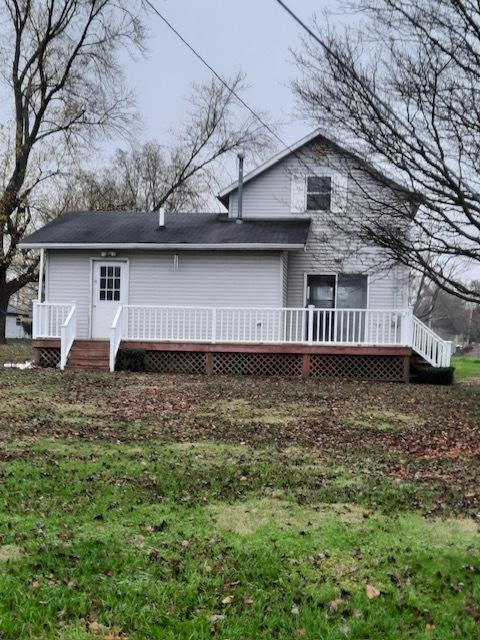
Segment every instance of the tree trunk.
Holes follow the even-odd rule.
[[[6,291],[6,283],[0,281],[0,344],[5,344],[6,340],[6,326],[7,314],[8,305],[10,297]]]

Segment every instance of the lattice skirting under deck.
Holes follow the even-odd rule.
[[[405,377],[404,356],[398,356],[315,354],[308,356],[302,354],[227,352],[206,353],[183,351],[146,351],[147,370],[155,372],[202,374],[207,373],[225,375],[246,375],[296,377],[307,375],[317,378],[339,378],[398,381],[403,381]],[[309,365],[305,366],[305,358],[309,358]]]
[[[152,372],[167,373],[270,376],[293,377],[309,376],[320,379],[338,378],[386,381],[404,381],[406,377],[406,365],[405,356],[399,355],[324,354],[241,352],[211,352],[146,350],[146,370]],[[60,361],[60,349],[49,347],[38,348],[37,361],[40,367],[57,367]]]
[[[234,352],[220,353],[213,353],[213,362],[212,373],[217,374],[250,375],[294,377],[302,375],[302,354],[264,353],[250,353]]]
[[[404,366],[404,357],[400,356],[354,355],[340,355],[314,354],[310,356],[310,376],[318,378],[343,378],[390,381],[400,381],[404,380],[405,373]]]
[[[37,356],[39,366],[47,368],[56,368],[60,364],[61,352],[59,348],[46,347],[38,349],[39,352]]]
[[[163,373],[171,373],[202,374],[206,372],[205,357],[205,353],[195,352],[178,352],[146,351],[146,367],[147,371]]]

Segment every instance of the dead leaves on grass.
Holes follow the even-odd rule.
[[[377,598],[381,595],[381,591],[379,590],[374,586],[370,584],[366,584],[366,594],[368,599],[373,599]]]

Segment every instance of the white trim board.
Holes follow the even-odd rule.
[[[277,244],[263,243],[242,243],[206,244],[169,244],[139,243],[31,243],[23,243],[18,245],[20,249],[70,249],[81,250],[96,249],[103,250],[112,249],[123,250],[127,249],[154,250],[183,250],[187,251],[192,250],[219,250],[223,251],[234,250],[273,250],[271,251],[302,249],[306,247],[305,243],[288,244],[284,243]]]

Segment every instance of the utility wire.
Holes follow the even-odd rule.
[[[177,37],[209,70],[228,90],[250,114],[254,116],[267,131],[284,147],[297,157],[305,166],[310,172],[311,169],[290,145],[288,145],[262,117],[245,101],[209,63],[181,34],[173,25],[155,6],[150,0],[145,0],[145,2]]]
[[[323,49],[330,53],[331,52],[329,48],[318,36],[289,6],[282,0],[274,0],[304,29],[313,39],[314,39],[321,45]]]

